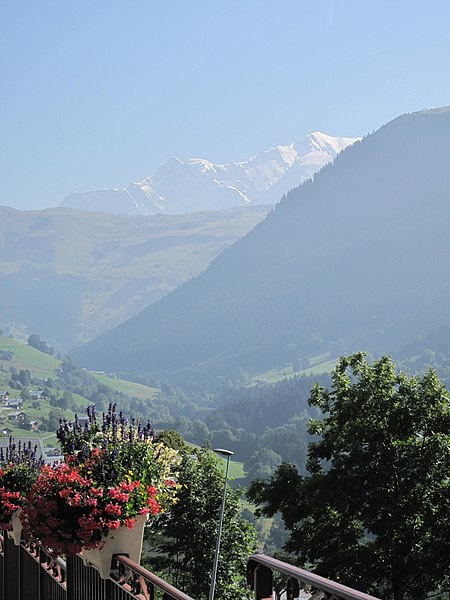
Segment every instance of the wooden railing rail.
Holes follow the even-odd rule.
[[[373,596],[369,595],[302,569],[263,554],[256,554],[250,557],[247,567],[247,580],[250,587],[254,592],[256,600],[273,600],[273,571],[286,575],[286,600],[292,600],[298,597],[301,589],[309,589],[310,600],[380,600]]]
[[[154,587],[158,588],[164,592],[163,600],[193,600],[190,596],[179,590],[161,578],[122,555],[118,555],[114,557],[117,564],[116,573],[112,572],[112,579],[120,586],[134,597],[147,600],[151,600],[154,596]]]
[[[82,559],[76,556],[65,561],[59,558],[54,559],[39,545],[15,546],[13,541],[0,534],[0,600],[87,600],[133,600],[153,600],[157,597],[163,600],[193,600],[190,596],[179,590],[158,576],[132,561],[124,555],[114,555],[110,579],[102,580],[95,569],[84,565]],[[247,563],[247,580],[256,600],[272,600],[278,596],[274,593],[274,571],[285,577],[284,592],[286,600],[297,598],[313,600],[378,600],[377,598],[263,554],[253,554]]]

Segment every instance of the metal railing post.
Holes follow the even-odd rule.
[[[254,582],[255,600],[272,600],[273,594],[273,574],[271,569],[263,566],[262,565],[258,565],[255,570],[255,578]]]
[[[10,540],[5,534],[4,539],[4,600],[20,600],[21,598],[20,580],[21,576],[19,547],[15,545],[13,540]]]

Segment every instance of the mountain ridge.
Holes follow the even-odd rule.
[[[309,178],[345,148],[361,138],[335,137],[319,132],[313,132],[297,142],[284,146],[275,146],[245,160],[226,164],[214,163],[206,159],[193,158],[183,161],[175,156],[158,168],[154,174],[138,182],[132,182],[125,188],[102,189],[69,194],[60,206],[122,214],[180,214],[208,210],[219,210],[241,205],[268,204],[277,202],[288,190]]]

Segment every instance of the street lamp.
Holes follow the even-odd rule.
[[[228,475],[230,458],[234,453],[232,451],[224,449],[214,449],[214,452],[222,456],[227,458],[226,471],[223,491],[222,504],[220,514],[219,526],[216,543],[210,589],[209,596],[209,600],[214,600],[215,588],[217,572],[219,554],[221,539],[222,528],[224,513],[226,496]]]

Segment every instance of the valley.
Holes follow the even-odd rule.
[[[445,341],[450,315],[448,308],[449,282],[444,276],[450,256],[446,226],[450,182],[443,149],[450,143],[450,110],[445,108],[401,116],[370,136],[350,146],[311,179],[288,193],[272,210],[269,206],[239,207],[228,210],[180,215],[117,215],[63,208],[26,212],[1,209],[1,265],[3,322],[14,331],[21,319],[56,347],[58,359],[3,336],[0,350],[12,356],[2,362],[5,390],[12,377],[29,370],[31,379],[46,381],[55,402],[82,408],[89,402],[102,411],[110,401],[118,401],[139,418],[150,418],[156,427],[176,429],[191,443],[233,447],[247,474],[255,474],[286,459],[304,469],[308,419],[317,416],[307,404],[314,383],[326,384],[341,355],[364,349],[373,359],[387,352],[395,357],[400,367],[415,374],[431,364],[446,382],[449,377],[449,349]],[[92,336],[93,340],[67,354],[62,349]]]
[[[271,209],[267,206],[256,206],[178,216],[121,216],[62,208],[23,212],[0,206],[0,285],[3,292],[0,296],[0,324],[5,331],[25,340],[29,334],[38,332],[57,349],[65,352],[129,318],[205,269],[214,257],[254,227]]]
[[[450,143],[450,108],[444,108],[401,116],[343,152],[310,180],[290,192],[251,232],[219,255],[206,270],[134,317],[72,352],[75,360],[89,368],[140,373],[171,379],[186,390],[217,389],[225,379],[241,385],[254,376],[275,369],[282,372],[286,364],[305,363],[314,357],[326,354],[329,360],[363,349],[374,355],[394,352],[412,339],[450,322],[450,281],[445,275],[450,258],[450,239],[447,233],[450,187],[446,150]]]

